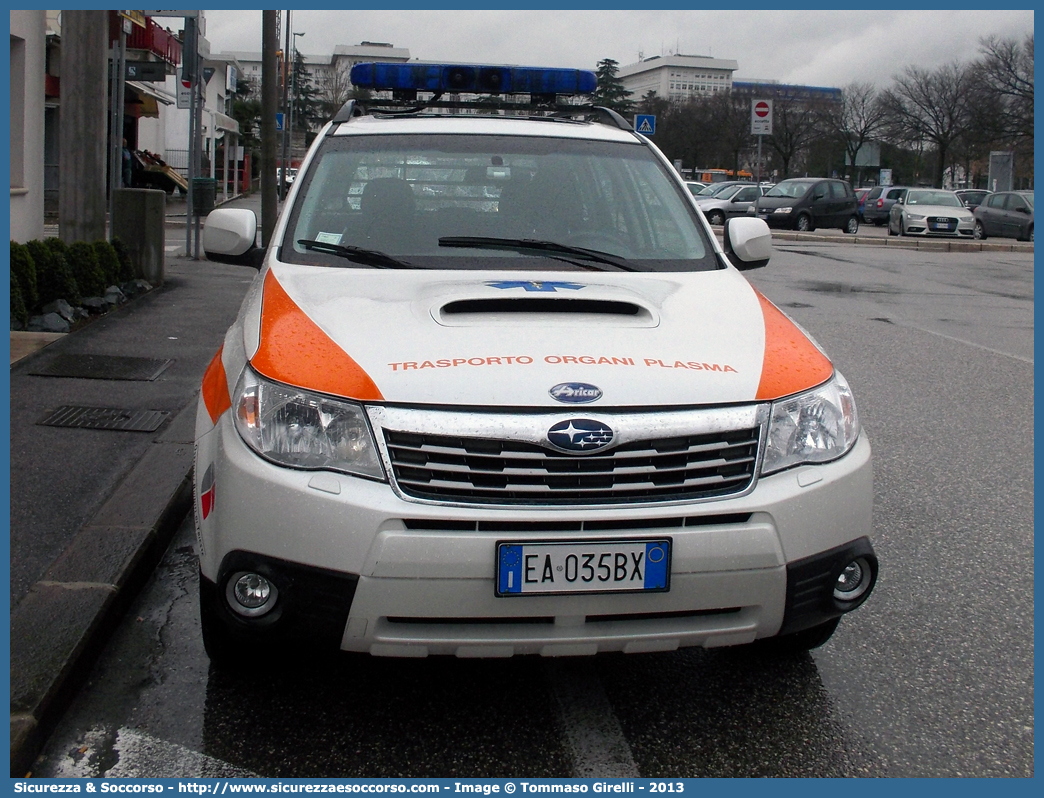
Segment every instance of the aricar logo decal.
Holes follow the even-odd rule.
[[[579,290],[587,286],[572,282],[538,281],[493,281],[485,284],[489,286],[498,289],[510,289],[521,288],[528,292],[556,292],[560,289],[567,290]]]
[[[584,383],[562,383],[552,387],[549,391],[550,396],[559,402],[580,404],[593,402],[602,397],[603,393],[601,389],[596,386]]]

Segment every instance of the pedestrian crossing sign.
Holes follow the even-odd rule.
[[[655,115],[647,114],[639,114],[635,116],[634,122],[635,130],[644,135],[653,135],[655,132]]]

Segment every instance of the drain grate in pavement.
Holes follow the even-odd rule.
[[[147,358],[120,356],[72,354],[74,355],[59,355],[49,363],[28,373],[39,376],[64,377],[95,379],[152,381],[156,379],[173,361]]]
[[[60,406],[36,423],[42,425],[61,427],[146,432],[152,432],[158,429],[170,414],[166,411],[138,410],[75,406]]]

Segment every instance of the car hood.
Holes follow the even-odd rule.
[[[275,263],[260,276],[262,285],[244,304],[243,344],[253,369],[272,380],[347,398],[388,403],[490,407],[563,407],[562,401],[594,398],[598,406],[687,406],[749,402],[795,393],[829,379],[833,368],[817,346],[733,269],[692,273],[620,273],[534,272],[439,272],[300,266]],[[552,388],[570,386],[552,397]]]
[[[771,209],[796,205],[802,202],[804,198],[762,196],[756,200],[756,207],[760,209]]]
[[[970,218],[973,214],[973,210],[966,207],[962,207],[938,205],[929,205],[919,204],[917,205],[894,205],[893,208],[900,208],[904,212],[927,216],[950,216],[960,218]]]

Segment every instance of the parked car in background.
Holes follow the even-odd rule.
[[[860,221],[866,222],[863,216],[863,212],[865,200],[871,189],[870,187],[863,187],[854,189],[857,201],[857,211]]]
[[[961,189],[954,192],[968,209],[973,209],[979,206],[992,192],[984,189]]]
[[[737,185],[742,186],[753,185],[749,182],[745,181],[723,181],[721,182],[707,184],[696,196],[698,199],[716,196],[727,189]]]
[[[690,192],[695,196],[707,186],[707,184],[697,181],[686,181],[686,185]]]
[[[879,226],[887,223],[892,205],[904,194],[908,187],[902,186],[890,186],[879,186],[872,188],[864,199],[863,218],[864,222]]]
[[[910,189],[891,206],[888,224],[888,235],[910,235],[971,237],[974,229],[974,218],[972,212],[966,208],[955,192],[941,189]]]
[[[850,185],[845,181],[835,179],[793,178],[779,182],[758,199],[752,212],[772,226],[795,229],[801,231],[810,231],[820,227],[839,228],[850,234],[858,232],[859,223],[856,197]]]
[[[712,225],[722,225],[727,218],[747,214],[748,209],[766,189],[754,184],[737,184],[727,188],[712,197],[700,197],[696,200],[698,205]]]
[[[990,194],[973,212],[975,220],[974,229],[974,238],[982,240],[990,236],[1009,237],[1032,242],[1034,233],[1033,191],[1015,191]]]

